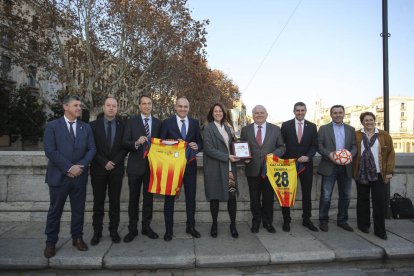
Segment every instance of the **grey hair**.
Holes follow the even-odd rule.
[[[263,108],[265,110],[266,114],[267,112],[266,108],[262,105],[258,105],[254,106],[252,110],[252,115],[254,113],[257,108]]]

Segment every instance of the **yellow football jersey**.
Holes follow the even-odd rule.
[[[166,141],[152,137],[151,146],[148,155],[150,170],[150,179],[148,191],[152,193],[164,195],[175,195],[179,194],[185,169],[187,164],[186,153],[186,142],[181,140],[179,141]]]
[[[266,175],[268,178],[271,185],[275,192],[281,207],[290,207],[294,205],[296,195],[297,185],[297,172],[295,159],[282,159],[272,154],[268,154],[266,157]]]

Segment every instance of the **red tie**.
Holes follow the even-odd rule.
[[[302,122],[298,122],[298,141],[300,144],[303,135],[302,124]]]
[[[256,140],[260,147],[262,144],[262,134],[261,130],[262,126],[258,126],[258,128],[256,136]]]

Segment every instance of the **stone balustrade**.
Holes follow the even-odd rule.
[[[49,203],[49,194],[47,185],[44,181],[47,162],[44,152],[38,151],[26,152],[0,151],[0,221],[45,221]],[[398,193],[414,200],[414,153],[397,154],[395,173],[391,183],[391,195]],[[244,165],[239,165],[238,171],[239,190],[237,220],[242,221],[250,221],[251,217],[249,206],[249,195],[247,182],[244,172]],[[211,218],[209,210],[209,204],[205,199],[203,179],[202,154],[198,158],[197,193],[197,203],[196,220],[200,222],[209,222]],[[320,193],[321,177],[315,173],[312,194],[313,217],[315,220],[318,216],[319,197]],[[121,198],[121,221],[127,222],[128,191],[127,176],[124,177]],[[175,208],[175,222],[185,222],[185,209],[184,192],[183,189]],[[163,222],[163,196],[155,196],[153,221]],[[89,182],[87,189],[86,210],[85,221],[91,221],[93,200],[92,189]],[[301,217],[301,192],[299,187],[297,193],[297,199],[295,205],[292,209],[292,217],[297,219]],[[219,220],[228,221],[227,203],[221,203],[220,207]],[[331,218],[335,219],[337,211],[337,192],[335,188],[331,208]],[[349,215],[351,218],[355,216],[356,190],[354,185]],[[275,220],[281,220],[281,214],[277,202],[275,202]],[[69,204],[66,204],[63,220],[70,220]],[[320,157],[316,157],[314,171],[319,163]]]

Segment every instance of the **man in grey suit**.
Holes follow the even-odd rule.
[[[351,152],[352,156],[355,156],[357,152],[355,129],[349,125],[343,123],[345,112],[343,105],[333,105],[330,110],[330,115],[332,119],[331,123],[321,126],[318,133],[318,151],[322,156],[320,164],[318,168],[318,173],[322,175],[322,181],[319,211],[320,230],[328,232],[329,212],[332,192],[334,188],[335,180],[338,184],[338,194],[339,192],[338,206],[337,225],[345,230],[352,232],[352,227],[347,223],[348,217],[348,210],[351,196],[352,174],[352,163],[344,166],[335,164],[333,157],[335,151],[341,149],[346,149]]]
[[[285,153],[285,145],[279,127],[270,123],[266,122],[268,114],[264,106],[258,105],[252,109],[254,123],[242,128],[241,133],[241,141],[248,141],[252,158],[246,161],[245,173],[248,181],[250,197],[250,206],[253,217],[251,231],[253,233],[259,233],[260,223],[263,222],[263,226],[269,233],[275,233],[276,231],[272,224],[273,220],[273,214],[274,192],[267,177],[264,179],[261,178],[261,165],[266,155],[272,153],[280,157]]]

